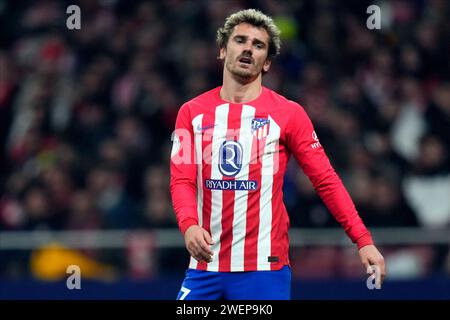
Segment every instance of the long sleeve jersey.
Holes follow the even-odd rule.
[[[170,186],[173,205],[182,234],[192,225],[200,225],[210,233],[214,242],[212,263],[198,262],[191,257],[189,267],[193,269],[226,272],[266,270],[277,270],[289,264],[288,247],[289,216],[283,202],[283,179],[289,157],[293,155],[325,204],[353,242],[360,248],[373,243],[370,233],[364,225],[349,195],[332,166],[314,130],[313,125],[303,108],[298,104],[265,87],[257,98],[245,103],[230,103],[220,98],[220,86],[184,103],[178,112],[171,155],[171,177]]]

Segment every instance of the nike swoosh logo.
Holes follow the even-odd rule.
[[[204,131],[208,129],[217,126],[215,125],[207,125],[203,127],[202,128],[199,124],[197,127],[198,132],[199,131]]]

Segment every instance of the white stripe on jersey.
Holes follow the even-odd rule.
[[[196,134],[195,129],[202,126],[203,113],[199,115],[192,120],[192,125],[194,129],[194,136],[195,142],[194,140],[195,152],[195,160],[197,164],[197,208],[199,225],[202,226],[203,224],[203,199],[202,176],[202,134]],[[192,257],[190,259],[189,268],[196,269],[198,264],[197,260]]]
[[[246,227],[247,209],[248,191],[242,190],[236,190],[235,195],[233,225],[232,229],[233,233],[231,252],[231,271],[244,271],[244,253],[245,243]],[[238,175],[234,178],[237,180],[248,180],[249,171],[249,167],[251,159],[251,153],[253,136],[251,132],[251,124],[255,114],[255,108],[247,105],[243,105],[241,117],[241,124],[239,132],[239,142],[243,148],[242,168]]]
[[[215,114],[215,124],[213,133],[211,171],[211,179],[221,180],[223,177],[218,168],[220,147],[226,137],[228,122],[229,104],[227,103],[216,107]],[[212,246],[213,256],[212,262],[207,264],[207,271],[218,271],[219,269],[220,238],[222,230],[221,219],[222,221],[222,190],[211,190],[211,218],[210,225],[212,238],[214,245]]]
[[[280,128],[269,115],[270,125],[270,129],[269,134],[266,138],[266,142],[262,158],[260,200],[260,218],[258,238],[257,261],[257,270],[270,270],[270,264],[267,257],[271,256],[271,240],[272,218],[272,190],[274,170],[274,158],[276,149],[280,136]]]

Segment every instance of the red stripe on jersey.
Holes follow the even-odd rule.
[[[249,180],[257,180],[258,190],[254,191],[252,196],[249,194],[247,206],[246,226],[244,271],[248,271],[257,270],[258,240],[258,235],[260,219],[259,218],[260,214],[261,170],[262,164],[261,160],[265,146],[266,138],[259,140],[255,137],[253,137],[252,145],[251,158],[249,172]]]
[[[206,230],[211,234],[211,230],[210,226],[211,218],[212,196],[211,190],[204,188],[204,181],[210,177],[211,177],[211,164],[212,153],[211,155],[212,150],[210,146],[212,142],[212,136],[204,132],[202,135],[202,177],[201,186],[196,186],[203,189],[202,221],[202,227]],[[207,270],[207,262],[199,262],[197,268],[199,270]],[[204,127],[210,124],[205,122],[205,117],[203,117],[201,126]],[[214,117],[211,122],[214,123]],[[212,118],[215,115],[212,113]],[[207,151],[210,154],[206,154]]]
[[[233,223],[234,215],[235,195],[235,191],[229,190],[224,190],[222,199],[222,232],[220,236],[220,243],[221,243],[219,255],[219,272],[227,272],[231,271],[231,251],[233,236]],[[228,127],[226,140],[230,140],[239,141],[239,131],[241,124],[242,105],[229,103]],[[235,177],[231,177],[223,176],[222,180],[235,180]]]
[[[271,243],[271,256],[278,256],[278,261],[270,264],[271,270],[279,270],[285,263],[288,258],[284,256],[284,252],[289,252],[282,250],[285,246],[283,242],[287,240],[281,232],[285,227],[288,222],[284,219],[288,216],[284,214],[285,210],[282,200],[282,195],[283,193],[278,190],[282,190],[283,178],[282,176],[278,178],[279,172],[284,172],[286,168],[280,168],[280,160],[279,145],[277,142],[275,150],[273,162],[274,162],[274,170],[279,171],[273,175],[272,198],[272,214]],[[279,166],[276,170],[275,166]],[[278,202],[281,201],[281,206]]]

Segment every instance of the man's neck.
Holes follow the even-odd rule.
[[[225,75],[224,74],[223,85],[220,91],[220,97],[224,100],[233,103],[243,103],[251,101],[257,98],[261,94],[262,90],[261,77],[261,73],[257,78],[252,81],[248,83],[241,83],[232,78]]]

